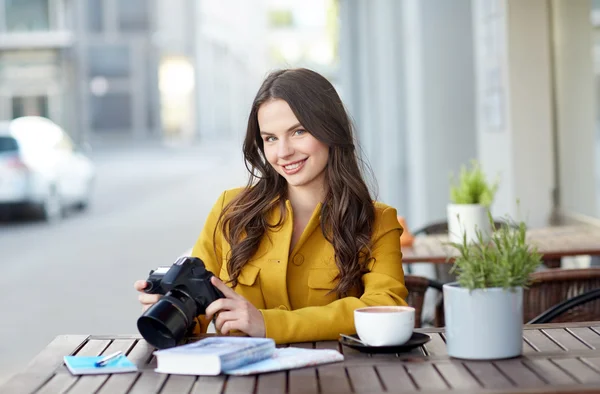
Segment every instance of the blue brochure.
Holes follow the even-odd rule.
[[[104,356],[64,356],[64,363],[73,375],[96,374],[109,374],[131,372],[137,371],[136,365],[129,360],[125,355],[122,355],[110,361],[103,366],[96,366],[96,362],[104,358]]]

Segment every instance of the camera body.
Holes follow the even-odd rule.
[[[193,257],[179,257],[171,267],[160,267],[155,270],[151,270],[147,280],[147,285],[144,291],[149,294],[159,294],[166,295],[173,290],[185,293],[196,302],[197,311],[196,315],[204,314],[207,306],[214,301],[220,298],[224,298],[223,294],[209,282],[213,274],[205,268],[204,263],[199,258]]]
[[[179,257],[171,267],[160,267],[150,272],[144,291],[149,294],[160,294],[165,296],[141,315],[137,322],[138,329],[146,341],[157,348],[161,349],[176,346],[184,337],[187,332],[195,326],[195,317],[205,313],[206,307],[219,298],[224,298],[223,294],[210,283],[210,278],[215,275],[206,269],[201,259],[194,257]]]

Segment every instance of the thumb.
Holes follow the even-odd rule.
[[[134,288],[138,291],[143,291],[147,286],[147,282],[144,280],[139,280],[134,283]]]

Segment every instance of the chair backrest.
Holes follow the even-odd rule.
[[[528,322],[554,306],[568,299],[587,292],[591,290],[600,288],[600,268],[571,269],[552,269],[532,274],[533,284],[524,291],[523,308],[524,306],[523,316],[524,322]],[[553,322],[566,322],[600,320],[600,298],[570,309],[553,320]]]
[[[407,287],[408,293],[407,301],[408,305],[415,308],[415,328],[421,328],[423,317],[423,308],[426,291],[430,288],[440,291],[439,299],[436,301],[434,321],[431,323],[438,328],[444,325],[443,306],[443,300],[441,299],[441,295],[443,284],[437,281],[425,277],[414,275],[405,275],[405,286]]]
[[[429,286],[429,282],[427,278],[419,276],[413,275],[405,275],[405,285],[408,291],[408,295],[407,300],[408,305],[415,308],[415,328],[421,327],[422,316],[425,294],[426,291]]]

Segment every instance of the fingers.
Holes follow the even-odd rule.
[[[142,291],[146,288],[147,284],[148,283],[144,280],[139,280],[134,283],[134,288],[138,291]]]
[[[215,327],[218,331],[222,332],[222,328],[225,322],[233,320],[237,319],[236,318],[236,313],[231,311],[225,311],[219,313],[214,321]]]
[[[239,295],[232,289],[215,276],[214,275],[211,279],[211,283],[219,290],[221,291],[226,298],[233,299],[239,299],[242,297]]]
[[[159,301],[162,296],[157,294],[150,294],[142,293],[138,295],[139,302],[143,305],[142,306],[144,312],[151,306],[157,302]]]
[[[212,319],[213,315],[222,310],[231,310],[235,309],[237,301],[226,298],[222,298],[217,300],[216,300],[209,305],[206,309],[205,314],[208,319]]]

